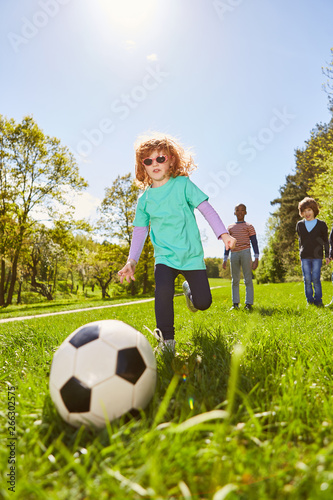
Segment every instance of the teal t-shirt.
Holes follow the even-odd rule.
[[[150,237],[154,248],[155,264],[164,264],[170,267],[181,270],[188,270],[205,269],[204,254],[200,235],[194,214],[194,210],[199,204],[208,199],[207,195],[200,190],[187,176],[179,176],[174,178],[170,177],[167,183],[157,188],[148,187],[139,197],[134,222],[134,226],[144,227],[150,225]]]

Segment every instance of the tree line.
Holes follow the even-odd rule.
[[[45,135],[31,116],[24,117],[21,124],[0,115],[0,306],[7,306],[13,303],[15,297],[17,303],[22,302],[22,290],[28,290],[52,301],[57,290],[73,292],[79,283],[83,291],[88,287],[100,287],[103,298],[107,297],[110,284],[116,283],[116,273],[126,259],[131,238],[131,224],[133,220],[138,191],[130,175],[117,178],[112,187],[107,189],[100,211],[100,220],[95,228],[84,221],[73,220],[74,207],[70,201],[70,194],[82,192],[88,184],[80,175],[75,159],[67,147],[63,146],[58,139]],[[143,293],[149,293],[153,288],[152,246],[149,240],[145,244],[140,264],[137,269],[137,282],[130,285],[130,293],[135,294],[140,288]]]
[[[284,184],[279,190],[279,197],[270,202],[275,209],[267,223],[267,245],[264,249],[256,275],[257,281],[262,283],[269,282],[279,282],[301,278],[301,268],[299,264],[298,241],[295,230],[297,222],[300,218],[298,211],[298,204],[304,197],[309,196],[315,199],[320,207],[320,216],[331,229],[333,221],[333,89],[333,47],[331,51],[332,60],[326,68],[322,68],[323,73],[327,77],[327,81],[323,86],[328,98],[328,108],[332,116],[328,124],[317,124],[310,133],[310,137],[305,142],[304,147],[295,149],[295,172],[288,175]],[[323,279],[330,279],[330,268],[324,268],[322,273]]]

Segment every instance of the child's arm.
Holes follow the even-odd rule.
[[[202,214],[210,225],[218,239],[222,239],[225,245],[226,250],[233,249],[236,244],[236,239],[231,236],[228,232],[223,223],[221,219],[217,213],[207,200],[197,206],[197,208]]]
[[[141,254],[148,232],[148,226],[146,227],[134,227],[131,244],[128,260],[124,267],[117,273],[120,277],[120,283],[122,284],[125,277],[128,283],[132,280],[135,281],[134,275],[136,266]]]
[[[146,238],[148,234],[148,226],[140,227],[134,226],[132,237],[128,260],[133,260],[137,263],[139,260]]]
[[[324,244],[325,258],[326,265],[328,265],[330,263],[329,252],[329,246],[328,229],[326,223],[324,223],[325,225],[323,233]]]
[[[259,250],[257,238],[255,233],[254,235],[250,236],[250,239],[254,254],[255,259],[254,260],[252,264],[252,269],[254,270],[258,267],[259,259]]]

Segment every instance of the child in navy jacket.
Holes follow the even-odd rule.
[[[314,199],[306,197],[298,204],[299,214],[303,219],[296,224],[296,231],[298,235],[299,241],[300,256],[304,283],[305,294],[308,304],[313,304],[319,307],[323,307],[322,298],[322,290],[320,278],[322,262],[324,256],[323,247],[325,251],[325,260],[327,265],[330,261],[329,254],[328,229],[325,222],[316,218],[319,213],[318,205]]]

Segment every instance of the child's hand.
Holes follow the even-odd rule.
[[[136,265],[137,263],[132,259],[130,259],[123,268],[119,271],[118,270],[118,274],[120,277],[120,282],[122,285],[124,278],[126,279],[129,284],[131,280],[135,281],[134,273],[135,271]]]
[[[231,236],[230,234],[226,233],[225,233],[221,235],[221,239],[223,240],[226,250],[233,250],[236,244],[236,239]]]
[[[327,265],[330,263],[331,259],[327,257],[325,258],[326,264]]]
[[[257,269],[258,265],[258,258],[256,258],[252,263],[252,270],[253,270]]]

